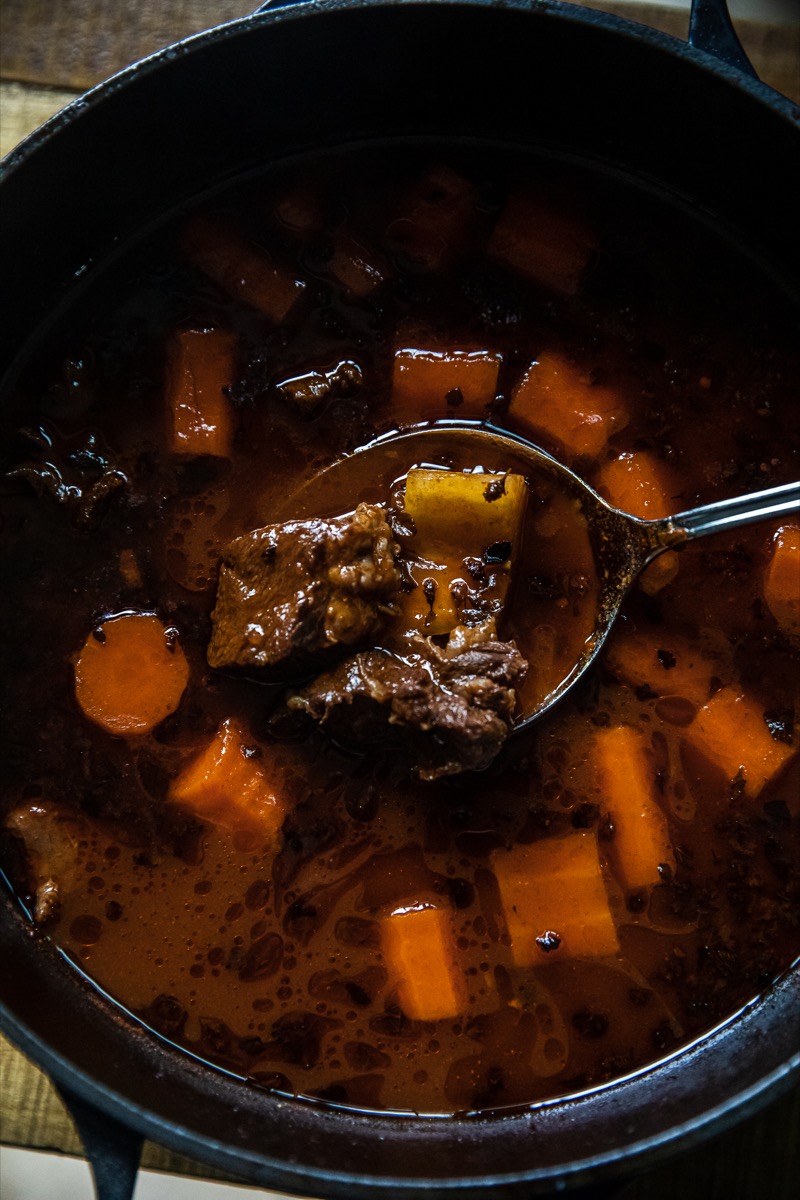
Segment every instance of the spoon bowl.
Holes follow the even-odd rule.
[[[515,731],[526,728],[549,712],[582,678],[597,658],[633,584],[649,564],[665,551],[680,547],[690,540],[724,530],[800,511],[800,481],[721,501],[656,520],[641,519],[614,508],[568,467],[523,437],[485,425],[451,422],[382,436],[342,458],[313,477],[287,498],[281,520],[338,514],[353,508],[354,499],[375,503],[386,503],[387,482],[418,466],[451,467],[454,461],[468,461],[488,471],[521,473],[530,481],[533,474],[554,480],[559,490],[577,503],[587,526],[598,581],[595,620],[572,666],[546,695],[522,706],[515,721]]]

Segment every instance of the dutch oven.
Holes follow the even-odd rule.
[[[790,284],[800,277],[800,242],[795,235],[800,198],[800,114],[795,106],[756,80],[730,26],[724,0],[694,0],[689,45],[618,18],[544,0],[322,0],[271,8],[190,39],[128,69],[69,106],[8,156],[3,183],[0,258],[14,297],[0,330],[0,371],[9,373],[30,334],[67,299],[76,278],[120,244],[213,186],[277,157],[317,147],[413,135],[490,139],[556,152],[644,181],[693,206],[699,219],[722,227]],[[328,1197],[532,1196],[590,1184],[594,1195],[608,1194],[615,1181],[733,1123],[776,1094],[800,1072],[800,973],[795,969],[736,1017],[659,1065],[584,1096],[503,1114],[433,1119],[356,1114],[285,1099],[236,1082],[163,1044],[90,986],[28,925],[9,894],[0,903],[0,1023],[11,1039],[48,1073],[69,1100],[97,1171],[103,1200],[130,1196],[142,1136],[263,1185]]]

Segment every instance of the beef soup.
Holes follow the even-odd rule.
[[[488,424],[524,435],[566,462],[621,509],[650,518],[799,477],[797,311],[769,273],[673,202],[592,170],[493,147],[376,147],[283,166],[212,197],[137,243],[83,287],[69,311],[33,345],[4,413],[3,864],[31,918],[82,971],[157,1034],[255,1085],[360,1109],[445,1113],[517,1106],[594,1088],[653,1063],[732,1015],[789,969],[800,948],[800,812],[797,740],[800,526],[769,521],[661,556],[643,575],[591,676],[544,722],[514,735],[516,715],[565,677],[592,629],[598,586],[586,522],[576,503],[511,460],[467,461],[456,444],[428,460],[383,443],[379,458],[352,458],[344,494],[321,474],[329,464],[396,429]]]

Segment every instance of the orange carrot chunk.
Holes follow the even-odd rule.
[[[330,255],[326,264],[327,270],[339,283],[345,292],[359,298],[369,295],[383,283],[388,269],[370,252],[355,239],[345,234],[337,234],[333,240]]]
[[[605,653],[605,665],[617,679],[633,688],[647,687],[657,697],[683,697],[696,707],[708,702],[714,681],[724,669],[720,662],[679,636],[671,634],[667,637],[646,633],[618,630],[611,638]]]
[[[615,955],[619,949],[615,924],[611,913],[595,836],[591,833],[576,833],[560,839],[551,838],[493,853],[492,865],[498,884],[514,962],[517,966],[530,966],[569,957],[595,957]]]
[[[422,902],[397,909],[381,921],[381,940],[387,968],[397,983],[398,1000],[404,1014],[413,1020],[431,1021],[455,1017],[467,1009],[468,996],[465,975],[458,962],[451,916],[448,910]]]
[[[679,488],[666,467],[652,454],[646,451],[625,452],[603,466],[598,482],[598,491],[618,509],[644,519],[657,519],[673,515],[681,506],[678,497]],[[658,557],[643,574],[639,582],[644,591],[652,595],[672,581],[678,573],[679,557],[675,551],[667,551]]]
[[[652,752],[641,733],[628,726],[616,726],[602,731],[595,737],[594,750],[598,774],[615,832],[609,848],[609,854],[617,875],[627,890],[632,891],[658,883],[662,876],[661,868],[668,867],[670,874],[675,868],[675,860],[666,819],[655,797],[655,769]]]
[[[466,249],[479,213],[479,193],[476,186],[445,165],[433,168],[413,184],[402,196],[388,232],[390,241],[416,267],[423,270],[435,270],[456,260]]]
[[[572,455],[598,456],[611,436],[626,425],[629,418],[616,389],[607,385],[594,384],[586,373],[559,352],[551,351],[532,363],[514,390],[509,408],[509,415],[522,431],[535,437],[542,433],[557,441]]]
[[[137,736],[147,733],[177,709],[189,678],[189,667],[182,649],[177,641],[177,630],[165,627],[156,615],[128,613],[107,619],[89,635],[75,662],[75,688],[77,700],[85,715],[110,733],[122,736]]]
[[[499,353],[478,349],[441,350],[403,348],[395,352],[392,382],[392,404],[399,421],[441,417],[482,418],[488,405],[495,399],[499,368],[503,358]]]
[[[764,581],[764,599],[773,617],[781,629],[792,638],[800,638],[800,526],[790,525],[779,528],[774,537],[772,553]]]
[[[223,458],[230,456],[233,426],[230,404],[224,391],[233,383],[235,368],[235,338],[230,332],[219,330],[187,330],[176,332],[169,341],[168,350],[166,388],[167,405],[171,423],[171,445],[174,453],[185,455],[210,455]]]
[[[285,807],[254,754],[256,748],[236,722],[229,718],[221,725],[212,741],[173,781],[169,790],[169,799],[188,809],[201,819],[223,828],[253,830],[271,837],[277,836],[285,814]]]
[[[766,722],[762,706],[752,698],[731,688],[723,688],[701,709],[686,731],[687,740],[700,750],[707,759],[719,767],[730,780],[738,779],[743,782],[745,794],[755,798],[769,780],[780,770],[794,752],[795,746],[774,739]]]
[[[574,296],[580,288],[586,268],[597,247],[596,234],[583,219],[559,207],[555,201],[527,191],[519,191],[510,196],[486,245],[489,257],[551,290],[566,296]]]
[[[254,244],[234,225],[223,217],[201,214],[192,218],[185,227],[182,242],[184,252],[189,259],[233,298],[251,306],[277,324],[285,319],[305,288],[305,284],[291,273],[274,262],[266,250]]]

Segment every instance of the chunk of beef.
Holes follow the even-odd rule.
[[[78,814],[43,803],[36,803],[14,809],[6,819],[6,828],[23,842],[24,848],[26,878],[22,883],[35,897],[35,920],[39,923],[50,921],[58,914],[62,894],[73,887],[78,872],[79,842],[86,834],[86,823]]]
[[[342,517],[288,522],[259,529],[234,540],[224,549],[208,656],[209,665],[216,668],[248,668],[280,678],[295,676],[323,663],[327,653],[338,646],[352,647],[377,635],[398,594],[401,580],[395,561],[396,547],[381,507],[360,503],[354,513]]]
[[[360,652],[286,698],[287,710],[311,717],[336,739],[357,745],[396,739],[404,741],[415,757],[420,778],[429,779],[487,767],[496,756],[511,731],[516,699],[514,685],[523,677],[527,665],[514,644],[496,641],[493,622],[488,622],[479,628],[455,630],[444,649],[427,639],[418,639],[414,655],[406,659],[380,648]]]
[[[302,374],[285,380],[277,385],[278,389],[302,416],[311,416],[325,400],[353,394],[363,382],[362,372],[358,364],[350,360],[343,360],[330,368],[314,369]]]

